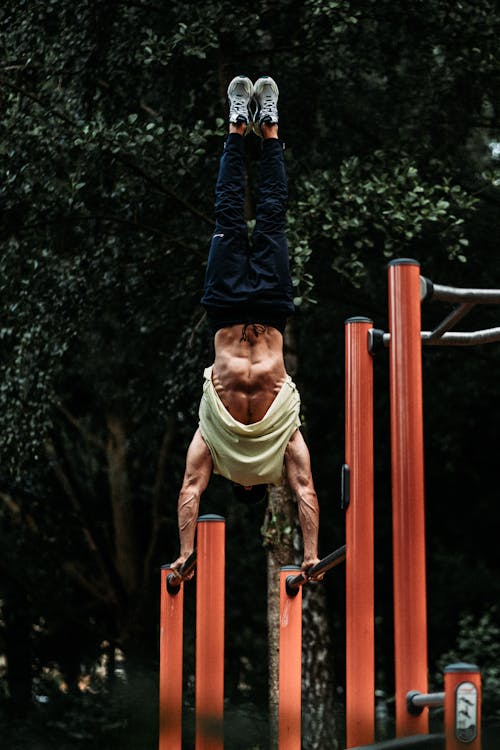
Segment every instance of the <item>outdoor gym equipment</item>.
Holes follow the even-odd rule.
[[[196,750],[218,750],[223,747],[224,657],[224,627],[225,617],[224,604],[225,582],[225,520],[219,515],[204,515],[198,519],[196,556],[191,556],[182,569],[182,575],[186,576],[196,567],[197,584],[196,589],[196,676],[195,695],[196,717]],[[182,672],[183,650],[183,606],[184,582],[169,573],[170,566],[166,565],[161,570],[160,653],[159,709],[160,715],[159,750],[182,750]]]
[[[394,646],[396,710],[396,744],[408,738],[401,747],[425,741],[417,738],[428,736],[428,710],[413,710],[406,697],[410,693],[428,696],[427,669],[427,620],[425,552],[424,467],[422,388],[422,345],[462,345],[500,341],[500,328],[472,332],[448,332],[478,303],[500,304],[500,290],[458,289],[435,284],[420,275],[419,262],[404,257],[388,264],[388,295],[389,333],[375,329],[369,318],[350,318],[346,323],[346,404],[361,399],[369,413],[348,427],[350,408],[346,408],[346,463],[354,483],[350,489],[350,504],[361,512],[356,481],[357,474],[366,466],[372,483],[373,404],[370,394],[373,378],[371,355],[382,345],[389,348],[393,556]],[[373,696],[366,707],[367,693],[374,695],[373,655],[371,641],[368,656],[370,667],[362,677],[370,687],[360,701],[363,686],[353,665],[357,654],[350,652],[350,646],[356,647],[356,641],[349,641],[349,618],[347,614],[346,721],[347,748],[367,746],[374,741]],[[472,750],[480,749],[480,679],[476,667],[469,665],[477,694],[474,736],[465,741],[458,710],[450,697],[454,691],[449,684],[453,670],[445,674],[445,695],[445,729],[447,750],[468,746]],[[421,301],[430,299],[460,303],[433,331],[421,331]],[[348,537],[348,510],[346,516],[346,537],[347,545],[346,576],[350,569],[349,549],[355,550]],[[370,513],[372,498],[368,489],[363,497],[363,513]],[[367,615],[365,622],[372,636],[372,623]],[[359,543],[365,536],[364,532],[357,537]],[[365,391],[360,384],[369,384]]]
[[[445,668],[443,693],[428,693],[424,485],[424,458],[422,406],[422,345],[471,345],[500,341],[500,327],[471,332],[449,332],[477,304],[500,304],[500,290],[459,289],[436,284],[421,276],[418,261],[404,258],[388,263],[389,333],[375,328],[368,317],[351,317],[345,323],[345,463],[342,469],[342,502],[346,512],[346,544],[322,560],[306,577],[297,566],[287,566],[280,571],[279,750],[300,750],[302,604],[302,587],[310,580],[345,560],[346,566],[346,747],[350,750],[393,750],[425,747],[452,750],[481,750],[481,680],[477,665],[456,663]],[[373,517],[373,355],[381,346],[389,349],[391,423],[391,453],[396,723],[396,738],[375,743],[374,580]],[[196,561],[190,559],[188,570],[196,563],[197,591],[196,640],[196,750],[221,750],[223,746],[224,520],[219,516],[201,516],[198,524]],[[182,627],[183,583],[168,573],[169,566],[162,567],[160,655],[160,750],[181,750],[182,672]],[[459,304],[433,331],[421,331],[421,302],[430,299]],[[428,707],[444,705],[444,734],[428,735]]]

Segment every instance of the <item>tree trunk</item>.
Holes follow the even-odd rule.
[[[13,717],[20,718],[27,714],[31,705],[31,648],[30,643],[31,625],[26,592],[19,587],[7,591],[5,595],[4,608],[4,626],[5,650],[7,661],[7,679],[10,709]]]
[[[279,575],[280,567],[289,564],[293,564],[294,559],[293,540],[294,519],[296,512],[291,494],[287,484],[283,479],[282,485],[269,489],[267,512],[263,530],[264,544],[267,550],[268,572],[268,612],[267,616],[268,626],[269,692],[269,724],[270,746],[271,750],[277,748],[278,730],[278,699],[279,639],[280,606],[279,583]]]
[[[335,739],[334,688],[332,646],[326,611],[326,598],[322,584],[310,584],[303,589],[303,630],[304,634],[302,652],[302,750],[334,750],[338,747]],[[278,715],[279,623],[279,568],[284,565],[302,563],[302,542],[295,501],[284,477],[281,486],[270,489],[264,534],[264,545],[267,549],[268,569],[269,717],[271,750],[277,749],[278,729]],[[297,367],[297,353],[293,321],[289,321],[285,333],[285,364],[288,373],[294,377]]]
[[[303,591],[303,629],[304,635],[302,653],[303,666],[302,677],[302,746],[303,750],[337,750],[335,704],[332,642],[326,612],[326,596],[322,584],[308,584]]]
[[[126,434],[122,421],[115,416],[107,415],[107,424],[109,436],[106,446],[111,505],[112,509],[115,540],[115,564],[125,591],[130,595],[135,594],[138,590],[140,583],[138,548],[127,465],[127,445]]]

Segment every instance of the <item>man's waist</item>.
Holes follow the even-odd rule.
[[[208,314],[208,320],[211,330],[214,335],[220,330],[234,327],[249,328],[253,325],[274,329],[283,335],[289,312],[279,310],[271,305],[265,305],[263,304],[259,306],[247,307],[228,306],[227,308],[217,308],[212,306],[207,310]]]
[[[240,322],[224,326],[216,332],[214,343],[216,352],[228,350],[234,351],[234,356],[239,357],[252,357],[252,349],[259,348],[271,349],[270,357],[274,355],[272,350],[275,350],[276,354],[282,357],[283,341],[281,332],[275,327],[269,324],[251,321],[252,322],[240,323]]]

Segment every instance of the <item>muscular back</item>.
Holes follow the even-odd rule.
[[[276,328],[250,324],[245,327],[240,324],[218,330],[215,337],[215,358],[212,376],[214,386],[223,404],[234,418],[244,424],[252,424],[262,419],[285,381],[286,373],[283,357],[283,339],[281,334]]]

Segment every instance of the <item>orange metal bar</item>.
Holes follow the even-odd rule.
[[[279,750],[301,750],[301,688],[302,666],[302,587],[298,588],[292,597],[287,594],[286,582],[288,578],[301,569],[297,566],[283,566],[280,571],[280,609],[279,660],[278,745]]]
[[[394,600],[395,676],[396,706],[396,736],[428,733],[428,709],[418,716],[408,714],[405,695],[412,690],[428,693],[427,656],[427,619],[426,594],[424,485],[422,378],[420,287],[420,266],[416,260],[400,259],[391,262],[388,269],[389,293],[391,437]]]
[[[224,517],[213,515],[205,515],[198,518],[197,535],[196,660],[196,685],[195,692],[196,714],[196,750],[222,750],[224,742],[223,729],[224,685],[224,642],[225,524]]]
[[[444,671],[445,697],[445,720],[446,750],[481,750],[481,676],[478,668],[475,664],[458,663],[447,666]]]
[[[159,750],[181,750],[182,742],[182,681],[183,659],[183,609],[184,587],[182,582],[177,589],[168,591],[167,584],[170,565],[161,567],[160,626],[159,701]]]
[[[374,590],[373,467],[373,360],[368,348],[368,332],[374,325],[368,318],[351,318],[346,321],[345,350],[345,392],[346,402],[345,425],[345,459],[349,472],[349,502],[346,509],[346,743],[348,748],[373,743],[375,738]]]

